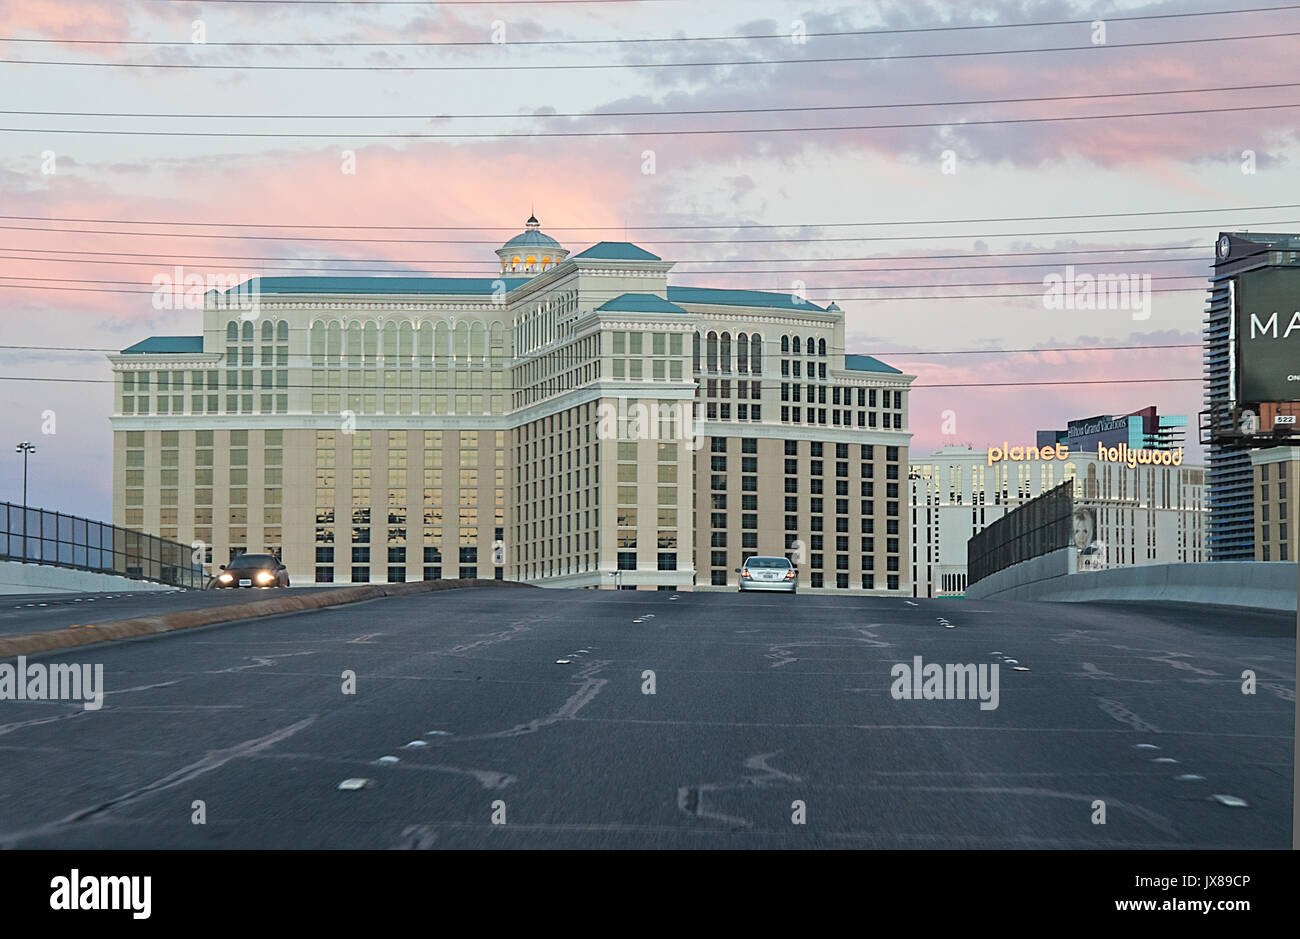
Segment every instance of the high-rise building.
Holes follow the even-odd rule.
[[[1210,560],[1249,560],[1256,559],[1255,482],[1250,449],[1285,442],[1283,434],[1294,429],[1300,387],[1287,383],[1288,363],[1300,362],[1300,331],[1287,330],[1292,312],[1300,308],[1300,234],[1232,232],[1219,234],[1204,323],[1205,408],[1200,415],[1200,436],[1207,449],[1207,504],[1209,511]],[[1284,310],[1269,304],[1273,318],[1255,306],[1255,298],[1273,299],[1285,298]],[[1249,343],[1249,360],[1242,360],[1244,343]],[[1271,337],[1261,328],[1272,322]],[[1291,422],[1273,423],[1279,416]]]
[[[734,569],[753,554],[788,554],[797,561],[801,589],[900,592],[907,589],[907,538],[899,486],[907,477],[909,376],[867,355],[845,354],[844,314],[792,294],[668,285],[672,264],[631,243],[605,241],[572,255],[530,218],[525,230],[496,251],[502,270],[497,278],[373,277],[264,277],[202,297],[202,335],[149,338],[109,357],[115,374],[114,517],[121,525],[203,545],[212,565],[244,552],[276,551],[297,583],[400,581],[462,576],[501,577],[554,586],[682,589],[735,586]]]

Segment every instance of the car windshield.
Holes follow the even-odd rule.
[[[228,569],[248,569],[271,568],[276,567],[276,563],[273,557],[266,555],[241,555],[233,560],[228,566]]]
[[[759,558],[757,557],[748,559],[745,566],[752,569],[756,568],[775,569],[784,569],[792,566],[789,560],[785,558]]]

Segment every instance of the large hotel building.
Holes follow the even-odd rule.
[[[205,293],[201,336],[153,337],[109,357],[115,374],[114,523],[200,546],[211,566],[244,552],[280,554],[295,583],[366,583],[461,577],[504,578],[552,586],[690,590],[736,586],[735,568],[752,554],[787,554],[796,561],[801,590],[907,592],[908,376],[868,355],[846,355],[843,312],[790,294],[668,285],[672,264],[628,242],[602,242],[572,256],[530,218],[524,231],[497,250],[501,273],[496,278],[312,277],[255,278],[240,289]]]

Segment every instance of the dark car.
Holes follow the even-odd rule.
[[[209,585],[209,589],[230,588],[257,588],[290,587],[290,582],[286,567],[274,556],[267,554],[244,554],[232,560],[230,564],[221,566],[221,573],[214,577]]]

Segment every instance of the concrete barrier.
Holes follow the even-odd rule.
[[[1051,602],[1128,601],[1166,601],[1296,611],[1300,567],[1291,562],[1206,562],[1118,567],[1105,570],[1067,573],[1069,548],[1014,565],[968,586],[964,596],[975,599],[1037,600]]]
[[[239,604],[140,617],[97,624],[38,632],[0,638],[0,658],[29,654],[198,627],[348,604],[387,596],[402,596],[440,590],[470,587],[531,587],[517,582],[479,579],[456,579],[387,584],[372,584],[279,597]]]
[[[111,574],[33,563],[6,560],[0,562],[0,595],[55,593],[93,593],[105,592],[140,593],[156,591],[174,591],[178,587]]]

